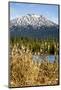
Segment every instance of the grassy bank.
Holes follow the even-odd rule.
[[[10,38],[10,45],[14,46],[14,44],[17,44],[20,49],[23,47],[24,47],[25,52],[28,48],[32,53],[33,54],[37,53],[38,54],[39,52],[40,56],[42,54],[58,54],[59,52],[59,44],[58,40],[52,39],[54,38],[50,39],[52,38],[44,40],[31,38],[27,38],[21,37],[22,38],[17,37],[15,38]]]
[[[17,39],[17,41],[15,40],[16,41],[11,41],[10,44],[9,49],[10,47],[9,52],[9,70],[10,68],[9,74],[9,78],[10,82],[9,83],[9,87],[17,87],[28,86],[43,85],[57,85],[58,83],[58,62],[56,60],[52,63],[48,62],[48,60],[45,60],[39,63],[33,61],[32,58],[32,54],[36,52],[38,52],[36,53],[40,52],[41,55],[41,53],[40,51],[37,50],[40,50],[42,47],[42,45],[46,43],[46,45],[44,48],[44,49],[42,49],[42,51],[43,55],[44,53],[45,48],[47,46],[47,54],[48,52],[48,45],[51,45],[49,44],[47,45],[46,40],[44,43],[42,40],[42,44],[41,41],[35,42],[32,41],[33,42],[31,43],[31,41],[28,41],[25,43],[25,40],[24,42],[22,38],[19,42],[19,44]],[[54,52],[54,54],[56,50],[56,54],[57,52],[58,47],[55,41],[54,43],[53,41],[54,45],[56,45],[56,49],[53,50],[55,50]],[[40,44],[41,42],[41,45],[39,48],[36,46],[34,46],[32,44],[33,44],[35,45],[36,42],[38,46],[39,42]],[[51,47],[49,48],[50,52],[48,53],[51,53]],[[32,47],[33,46],[31,49],[29,46],[31,44]],[[36,49],[33,48],[37,47]]]

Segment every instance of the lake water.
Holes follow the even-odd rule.
[[[58,55],[33,55],[32,58],[32,60],[41,62],[43,60],[47,60],[51,62],[54,62],[55,59],[58,60]]]

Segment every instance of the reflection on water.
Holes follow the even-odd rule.
[[[55,62],[53,61],[58,60],[58,55],[33,55],[32,58],[32,60],[36,61],[40,61],[41,62],[43,60],[47,60],[51,62]]]

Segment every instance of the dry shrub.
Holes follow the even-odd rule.
[[[46,85],[54,85],[58,84],[58,62],[54,63],[51,63],[47,61],[43,62],[42,62],[39,69],[38,80],[39,84]]]
[[[35,80],[36,80],[38,74],[38,70],[39,68],[34,64],[32,60],[32,56],[31,52],[26,53],[28,52],[23,52],[23,51],[22,49],[20,54],[17,52],[16,51],[17,47],[16,47],[13,53],[13,55],[11,55],[12,57],[11,56],[10,67],[10,86],[13,87],[27,86],[31,86],[35,84]],[[14,54],[14,53],[15,53],[16,54]]]
[[[9,60],[10,63],[9,64],[10,68],[9,66],[10,71],[9,76],[10,83],[9,84],[10,87],[17,87],[28,86],[43,85],[53,85],[58,84],[58,63],[57,62],[51,63],[47,61],[42,62],[38,64],[37,62],[32,61],[32,54],[29,50],[28,52],[26,51],[25,53],[23,49],[19,49],[17,46],[13,46],[12,51],[11,49],[10,62]]]

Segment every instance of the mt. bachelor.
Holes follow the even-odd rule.
[[[29,14],[26,14],[28,15],[24,16],[11,20],[10,21],[9,28],[10,36],[12,37],[16,37],[20,36],[21,38],[21,36],[26,37],[30,37],[34,38],[43,39],[52,38],[52,37],[56,39],[57,37],[58,39],[58,31],[59,33],[58,25],[55,23],[49,20],[43,16],[42,15],[38,15],[32,14],[33,15]]]

